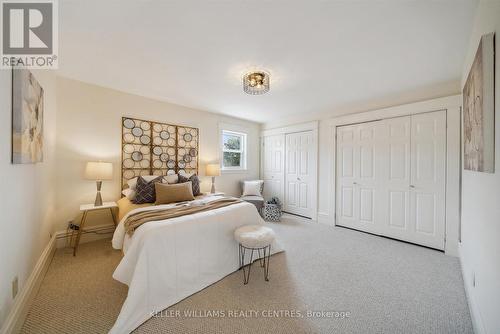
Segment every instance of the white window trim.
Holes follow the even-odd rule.
[[[247,133],[230,130],[222,129],[220,133],[221,151],[221,158],[220,163],[221,171],[225,173],[230,172],[241,172],[247,170]],[[224,142],[223,137],[225,134],[238,136],[242,138],[241,149],[239,150],[229,150],[224,148]],[[241,153],[241,165],[237,167],[224,167],[224,152],[236,152]]]

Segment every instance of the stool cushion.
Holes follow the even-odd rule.
[[[270,228],[260,225],[247,225],[239,228],[234,232],[235,238],[242,246],[249,248],[262,248],[267,246],[271,244],[275,238],[275,232]]]

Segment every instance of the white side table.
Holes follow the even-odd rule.
[[[117,225],[116,216],[114,210],[119,207],[116,202],[104,202],[102,206],[96,206],[93,204],[84,204],[80,206],[80,210],[82,213],[82,217],[77,234],[75,242],[74,247],[73,255],[76,256],[77,249],[78,247],[83,229],[86,222],[88,213],[92,211],[105,210],[109,210],[111,214],[115,226]],[[71,239],[73,239],[73,233]],[[73,232],[74,234],[74,229]]]

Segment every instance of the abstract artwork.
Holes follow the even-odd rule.
[[[141,175],[165,175],[178,174],[179,172],[189,174],[198,172],[198,158],[199,130],[195,128],[124,117],[122,119],[122,189],[128,180]]]
[[[464,87],[463,92],[464,144],[464,168],[467,170],[494,173],[494,34],[490,33],[482,37]]]
[[[17,164],[26,164],[39,162],[43,162],[43,123],[44,101],[44,90],[31,72],[27,70],[13,70],[12,79],[12,163]]]

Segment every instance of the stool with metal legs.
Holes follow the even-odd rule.
[[[269,281],[269,262],[271,250],[271,245],[259,248],[249,248],[239,244],[239,256],[240,266],[239,268],[243,270],[244,278],[244,285],[248,284],[253,258],[254,251],[258,252],[260,266],[264,269],[264,277],[265,281]],[[245,255],[247,250],[251,251],[250,256],[249,264],[245,264]],[[263,251],[263,256],[261,256],[261,251]]]
[[[239,269],[242,269],[244,276],[244,285],[248,284],[251,270],[251,266],[255,258],[254,257],[254,252],[257,252],[260,265],[264,270],[264,277],[265,281],[269,281],[269,267],[271,251],[271,245],[275,238],[274,230],[261,224],[259,225],[248,225],[240,227],[234,232],[235,238],[239,244]],[[246,258],[249,257],[249,260],[246,264]],[[247,251],[250,252],[249,256]]]

